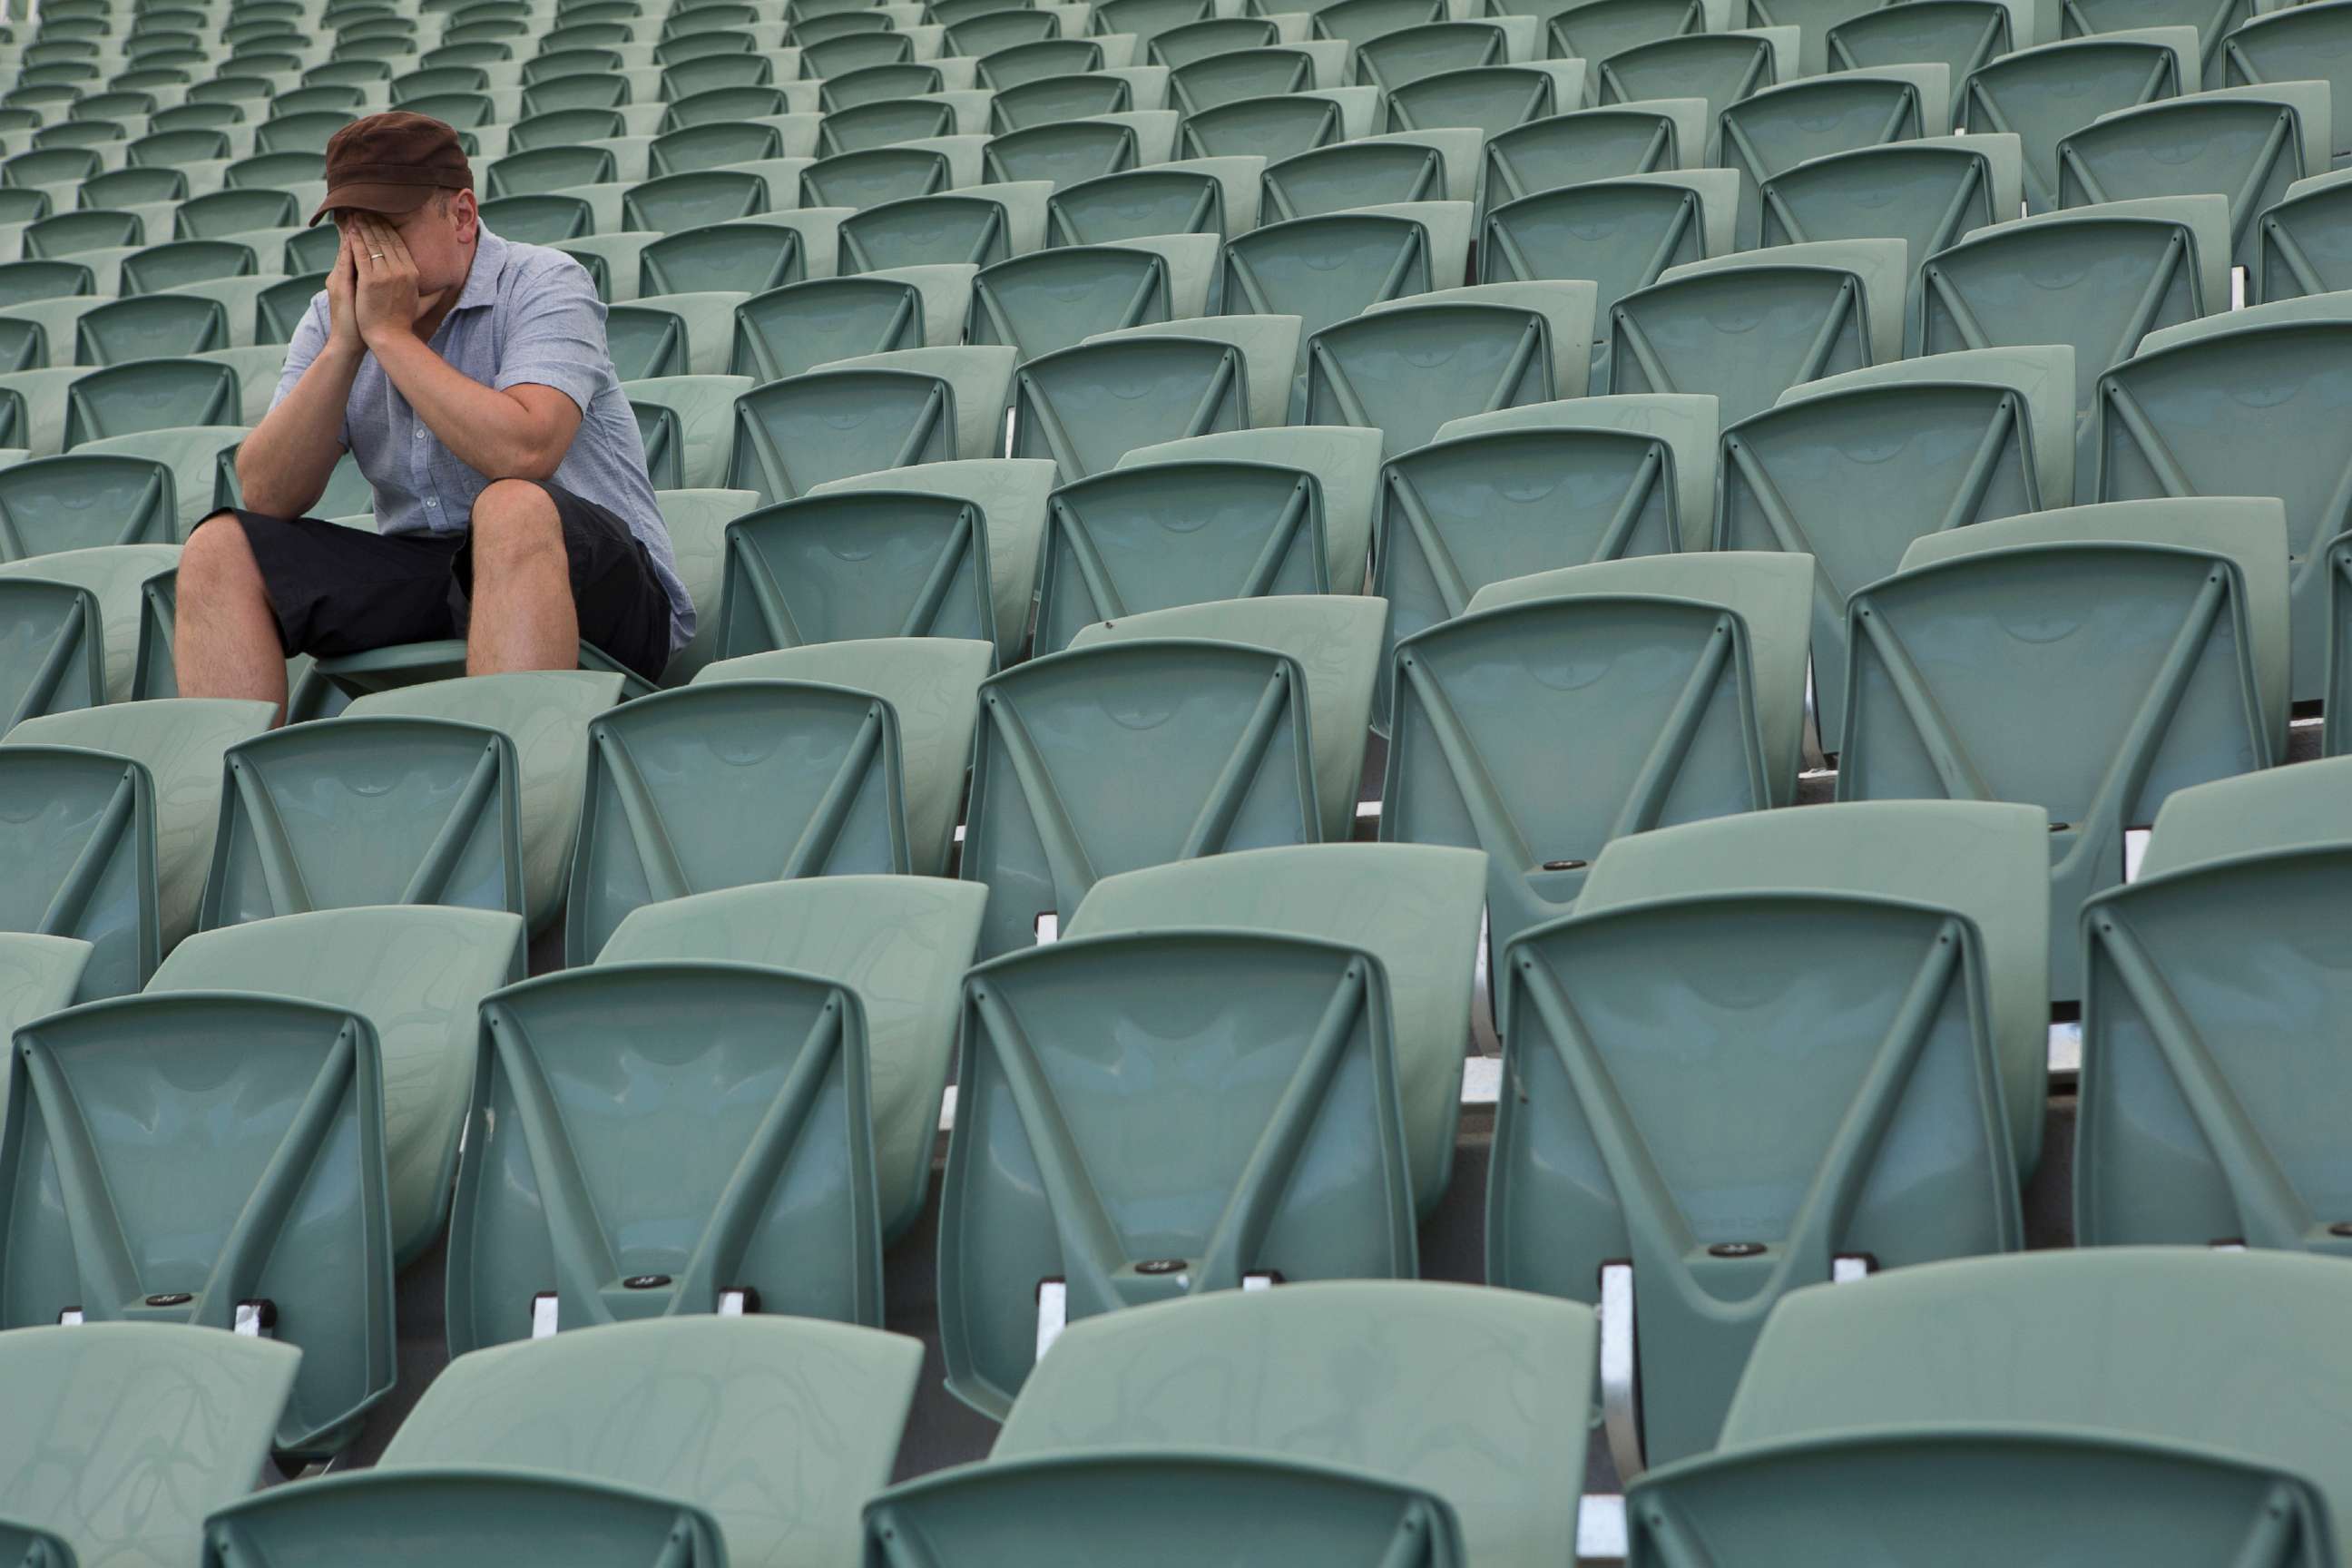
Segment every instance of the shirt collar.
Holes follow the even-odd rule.
[[[510,248],[509,243],[491,233],[486,226],[478,226],[477,252],[467,280],[453,311],[494,305],[498,300],[499,280],[506,267]]]

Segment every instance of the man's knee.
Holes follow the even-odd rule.
[[[476,571],[502,572],[549,564],[561,568],[564,559],[561,521],[553,500],[541,486],[529,480],[501,479],[488,485],[475,501],[469,524]]]
[[[262,595],[267,588],[245,531],[233,511],[215,512],[199,522],[182,548],[178,566],[178,595],[184,605],[192,602],[216,602],[235,595]]]

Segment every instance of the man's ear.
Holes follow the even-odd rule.
[[[475,193],[466,190],[456,192],[453,200],[452,216],[455,224],[457,239],[462,243],[471,242],[477,237],[478,231],[478,204]]]

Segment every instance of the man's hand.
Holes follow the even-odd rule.
[[[357,247],[352,235],[346,230],[340,251],[328,274],[326,289],[330,310],[329,351],[346,353],[355,360],[364,348],[356,314],[357,274],[354,266]]]
[[[372,215],[356,215],[352,230],[356,279],[356,317],[360,334],[372,349],[387,334],[411,334],[415,322],[425,314],[431,302],[419,297],[417,268],[396,229]]]

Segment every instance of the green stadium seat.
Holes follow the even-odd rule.
[[[747,1322],[689,1317],[630,1322],[458,1358],[419,1398],[373,1469],[271,1491],[215,1512],[205,1533],[220,1552],[205,1568],[251,1556],[287,1562],[323,1554],[361,1568],[489,1550],[509,1560],[551,1555],[590,1568],[628,1568],[666,1556],[678,1568],[844,1559],[858,1543],[857,1504],[888,1478],[921,1368],[920,1342],[851,1326],[765,1316]],[[723,1468],[681,1463],[681,1453],[730,1452]],[[636,1411],[619,1429],[609,1420],[617,1401]]]
[[[143,243],[143,225],[136,215],[121,210],[79,210],[58,214],[27,225],[21,237],[22,255],[32,259],[62,259],[107,249],[138,247]]]
[[[77,455],[28,460],[0,467],[0,561],[18,562],[55,552],[115,545],[169,544],[179,541],[178,510],[173,469],[163,464],[133,457]]]
[[[816,644],[709,664],[688,687],[635,700],[595,721],[565,928],[567,963],[585,963],[634,909],[695,893],[803,876],[862,873],[941,875],[947,867],[975,719],[972,694],[994,659],[992,645],[936,637]]]
[[[988,138],[982,153],[985,177],[992,182],[1045,181],[1057,190],[1094,178],[1168,161],[1177,135],[1178,118],[1173,111],[1159,110],[1069,120],[1025,128]]]
[[[1177,153],[1187,159],[1249,155],[1278,160],[1355,140],[1380,128],[1377,117],[1382,96],[1376,88],[1352,87],[1306,89],[1236,99],[1185,115],[1180,122]]]
[[[154,203],[184,201],[189,195],[186,173],[175,168],[128,166],[98,176],[82,184],[78,205],[90,209],[121,210]]]
[[[1045,78],[1123,68],[1133,63],[1133,39],[1112,35],[1100,35],[1089,37],[1041,40],[1000,49],[975,60],[976,73],[971,85],[999,92]]]
[[[1792,1288],[2021,1246],[2020,1175],[2038,1149],[2046,1047],[2040,957],[2043,815],[2033,807],[1911,804],[1731,818],[1616,839],[1602,854],[1571,917],[1535,929],[1507,947],[1500,962],[1509,1097],[1497,1119],[1486,1227],[1489,1283],[1630,1308],[1612,1333],[1633,1387],[1603,1392],[1620,1475],[1709,1449],[1766,1318]],[[1725,1137],[1726,1117],[1769,1105],[1769,1137]]]
[[[206,1512],[246,1495],[265,1465],[302,1355],[290,1345],[175,1325],[147,1322],[29,1327],[0,1338],[0,1383],[21,1418],[9,1424],[0,1459],[0,1548],[26,1563],[193,1562]],[[142,1496],[145,1506],[134,1509],[92,1509],[90,1496]]]
[[[946,26],[943,42],[946,54],[977,58],[1018,45],[1062,37],[1059,16],[1050,11],[1028,8],[984,12]]]
[[[479,210],[482,223],[502,237],[529,244],[551,245],[590,235],[594,229],[594,215],[590,204],[580,198],[552,191],[493,198],[483,202]]]
[[[221,358],[184,358],[142,362],[84,372],[66,384],[63,400],[61,449],[69,450],[89,440],[172,427],[238,424],[242,405],[237,367]]]
[[[875,149],[905,141],[957,134],[967,129],[951,94],[940,93],[895,100],[884,100],[823,115],[818,119],[816,153],[819,157]]]
[[[221,301],[188,294],[147,294],[111,300],[82,313],[77,325],[74,358],[78,363],[95,366],[117,365],[138,360],[180,357],[230,346],[229,314]]]
[[[1158,609],[1272,595],[1352,594],[1360,591],[1366,576],[1370,510],[1381,452],[1377,433],[1360,429],[1289,427],[1192,437],[1130,451],[1117,465],[1055,490],[1038,574],[1037,653],[1066,648],[1087,626]]]
[[[755,384],[749,375],[691,375],[621,384],[635,409],[648,469],[656,490],[722,487],[729,462],[735,401]]]
[[[802,74],[814,79],[833,79],[866,68],[914,63],[914,39],[908,35],[892,32],[841,35],[803,47],[801,54]]]
[[[484,192],[490,199],[528,195],[560,195],[577,186],[612,182],[616,165],[610,149],[562,145],[511,153],[488,163],[483,172]]]
[[[1307,342],[1303,423],[1380,429],[1390,453],[1426,443],[1447,420],[1584,395],[1591,363],[1596,285],[1580,279],[1472,285],[1376,303],[1358,316],[1317,332]]]
[[[974,268],[942,266],[899,268],[849,277],[814,279],[763,292],[744,300],[736,310],[731,363],[734,372],[761,384],[843,359],[926,346],[951,346],[961,337]]]
[[[1052,458],[1067,481],[1112,467],[1126,452],[1164,441],[1225,431],[1282,425],[1299,323],[1292,315],[1213,317],[1115,331],[1021,364],[1013,376],[1013,458]]]
[[[1418,82],[1444,73],[1526,62],[1535,55],[1538,30],[1531,17],[1507,16],[1474,21],[1435,20],[1386,33],[1356,45],[1353,79],[1392,94]]]
[[[1218,291],[1226,310],[1297,315],[1301,319],[1301,359],[1294,369],[1303,377],[1305,342],[1324,328],[1359,314],[1375,303],[1451,286],[1466,273],[1473,208],[1467,203],[1431,202],[1367,208],[1266,225],[1228,240]]]
[[[866,272],[921,266],[959,265],[983,267],[1036,249],[1044,241],[1046,204],[1054,193],[1048,181],[971,184],[959,190],[884,204],[844,219],[839,229],[843,270]]]
[[[560,908],[580,807],[579,779],[592,721],[621,694],[615,673],[543,671],[425,682],[360,696],[334,719],[293,724],[238,747],[230,764],[240,784],[224,807],[200,923],[207,930],[286,914],[382,903],[430,904],[505,910],[543,926]]]
[[[1263,174],[1265,205],[1273,222],[1364,206],[1437,200],[1469,200],[1475,195],[1483,136],[1472,127],[1368,136],[1295,154],[1270,164]]]
[[[25,683],[9,704],[16,718],[102,702],[120,702],[131,696],[144,583],[177,566],[176,545],[142,544],[51,552],[27,561],[0,564],[0,587],[5,591],[9,680]],[[89,703],[73,699],[89,692]]]
[[[2024,153],[2024,193],[2029,212],[2044,213],[2061,205],[2058,142],[2104,113],[2198,90],[2200,85],[2197,29],[2171,26],[2129,28],[2019,49],[1979,66],[1957,89],[1953,101],[1954,119],[1972,133],[1989,132],[2018,134]]]
[[[1143,57],[1150,64],[1174,69],[1217,55],[1307,41],[1310,30],[1307,16],[1292,14],[1280,16],[1202,16],[1179,26],[1159,29],[1143,48]]]
[[[1000,133],[1051,122],[1097,114],[1127,112],[1148,105],[1138,102],[1135,70],[1100,70],[1040,78],[1016,86],[993,90],[988,104],[988,129]],[[1149,68],[1162,85],[1158,95],[1164,101],[1166,68]]]
[[[1076,344],[1095,334],[1139,325],[1192,320],[1204,314],[1218,259],[1219,241],[1210,235],[1165,236],[1105,246],[1064,246],[1007,259],[978,272],[972,279],[970,342],[1013,346],[1025,361]]]
[[[1768,181],[1806,161],[1844,152],[1948,134],[1951,83],[1948,68],[1936,64],[1890,66],[1811,76],[1761,89],[1723,108],[1717,118],[1721,162],[1742,174],[1743,238],[1752,247],[1761,230],[1760,189]]]
[[[1004,645],[1007,634],[996,624],[989,521],[979,505],[954,494],[865,488],[857,491],[803,495],[740,517],[728,529],[728,556],[719,651],[730,658],[777,648],[863,638],[942,637]]]
[[[2070,207],[2144,197],[2218,193],[2229,198],[2231,238],[2235,264],[2253,268],[2261,247],[2253,230],[2259,213],[2284,198],[2294,181],[2329,170],[2329,91],[2325,82],[2292,82],[2194,93],[2105,115],[2059,142],[2060,205]]]
[[[148,294],[207,280],[253,275],[260,270],[253,247],[229,239],[189,239],[146,247],[121,258],[121,292],[124,294]]]
[[[1465,615],[1398,642],[1381,836],[1384,841],[1483,847],[1489,856],[1489,920],[1496,948],[1572,907],[1599,853],[1617,838],[1662,826],[1793,803],[1802,728],[1812,563],[1798,556],[1683,552],[1612,560],[1494,583],[1474,594]],[[1557,722],[1592,741],[1567,757],[1532,743]]]
[[[1239,100],[1293,93],[1318,87],[1339,87],[1338,79],[1322,80],[1325,56],[1342,61],[1349,52],[1346,46],[1326,46],[1320,54],[1305,43],[1242,49],[1205,56],[1170,71],[1169,90],[1171,107],[1188,117]]]
[[[1390,132],[1465,126],[1478,128],[1491,139],[1518,126],[1586,107],[1591,85],[1587,63],[1579,59],[1554,59],[1445,71],[1406,85],[1389,97],[1382,129]]]
[[[1387,605],[1350,595],[1282,595],[1162,608],[1081,629],[1068,649],[1002,672],[981,689],[981,718],[960,876],[988,885],[988,918],[980,950],[992,957],[1036,942],[1043,916],[1071,913],[1098,877],[1234,849],[1346,841],[1353,826]]]
[[[987,1465],[957,1473],[974,1476],[1010,1463],[1042,1464],[1074,1449],[1139,1449],[1342,1466],[1436,1494],[1458,1515],[1466,1562],[1519,1568],[1553,1563],[1574,1535],[1594,1380],[1596,1330],[1587,1309],[1534,1296],[1431,1282],[1330,1282],[1217,1293],[1178,1304],[1116,1312],[1072,1325],[1022,1387]],[[1335,1376],[1334,1367],[1375,1353],[1387,1371],[1375,1381]],[[1156,1391],[1148,1410],[1120,1394],[1142,1386]],[[1196,1376],[1211,1364],[1232,1369],[1232,1376]],[[1419,1547],[1400,1541],[1395,1554],[1412,1561]],[[877,1500],[875,1513],[898,1506],[895,1492]],[[1332,1561],[1375,1561],[1329,1552]]]
[[[1902,357],[1907,269],[1906,244],[1898,239],[1821,241],[1736,254],[1669,268],[1656,284],[1621,298],[1612,310],[1608,390],[1617,393],[1697,391],[1716,394],[1726,426],[1769,407],[1790,386]]]
[[[80,993],[87,998],[119,996],[139,989],[160,958],[191,929],[219,809],[224,750],[264,731],[275,714],[268,703],[183,700],[172,702],[120,702],[25,719],[0,742],[0,792],[6,795],[12,867],[0,928],[79,938],[93,945]]]
[[[2053,41],[2057,37],[2055,6],[2043,7],[2039,0],[1904,0],[1903,4],[1851,13],[1822,30],[1828,68],[1859,68],[1909,62],[1946,63],[1955,85],[1993,59],[2036,43]]]
[[[1914,539],[2002,517],[2073,506],[2075,497],[2073,349],[2062,345],[1953,352],[1855,371],[1790,388],[1775,405],[1723,431],[1716,539],[1718,549],[1809,553],[1816,567],[1811,637],[1817,725],[1825,748],[1843,733],[1847,657],[1845,601],[1852,591],[1895,573]]]
[[[1164,235],[1211,234],[1223,239],[1255,226],[1259,212],[1261,174],[1267,161],[1259,155],[1184,160],[1087,181],[1050,195],[1045,242],[1054,245],[1098,245]]]
[[[2320,79],[2330,84],[2331,97],[2338,103],[2351,102],[2352,86],[2352,5],[2333,0],[2324,4],[2307,4],[2249,17],[2221,38],[2221,73],[2208,79],[2213,86],[2257,86],[2275,82]],[[2352,154],[2352,113],[2338,110],[2332,136],[2334,163],[2340,168]]]
[[[1600,106],[1680,97],[1702,97],[1708,105],[1704,162],[1713,166],[1725,161],[1720,115],[1734,102],[1801,76],[1801,28],[1761,26],[1756,28],[1683,35],[1639,45],[1591,63],[1593,101]]]
[[[1017,355],[1010,348],[910,349],[835,362],[801,375],[757,387],[738,399],[730,486],[755,491],[770,501],[792,499],[824,480],[922,462],[994,456],[1001,449],[1003,413]]]
[[[2248,279],[2248,303],[2269,303],[2337,290],[2339,285],[2352,285],[2352,180],[2342,170],[2294,182],[2284,198],[2259,216],[2255,261]]]
[[[819,158],[800,171],[799,205],[805,206],[839,206],[860,210],[885,203],[931,195],[976,184],[982,178],[982,152],[987,138],[973,136],[948,136]]]
[[[12,307],[41,300],[95,293],[94,276],[90,267],[73,260],[26,259],[0,264],[0,307]]]
[[[1703,150],[1709,119],[1704,99],[1683,99],[1622,104],[1604,109],[1578,109],[1520,123],[1491,134],[1485,144],[1481,216],[1507,203],[1537,193],[1589,181],[1696,168]]]
[[[1580,398],[1454,420],[1440,427],[1433,443],[1390,458],[1381,475],[1371,592],[1390,605],[1389,644],[1467,612],[1471,597],[1489,584],[1568,565],[1707,546],[1716,486],[1716,412],[1711,396],[1647,395]],[[1389,721],[1393,659],[1384,651],[1374,721],[1384,732]]]
[[[2082,994],[2077,912],[2084,900],[2123,880],[2126,831],[2149,823],[2172,790],[2268,767],[2284,753],[2287,665],[2284,509],[2269,498],[2157,501],[2078,507],[1984,522],[1915,540],[1896,574],[1855,589],[1849,602],[1847,703],[1836,788],[1840,800],[2014,798],[2049,811],[2051,999],[2074,1002]]]
[[[824,112],[832,113],[866,105],[971,87],[977,76],[950,69],[959,62],[935,60],[930,62],[873,66],[825,79],[821,82],[820,102]],[[759,112],[777,112],[772,108]]]
[[[481,998],[525,973],[525,932],[513,914],[465,909],[407,907],[341,909],[295,914],[192,935],[163,961],[146,988],[147,994],[226,991],[284,997],[356,1015],[373,1026],[383,1079],[383,1150],[394,1263],[403,1268],[430,1247],[441,1233],[457,1167],[458,1141],[474,1080]]]

